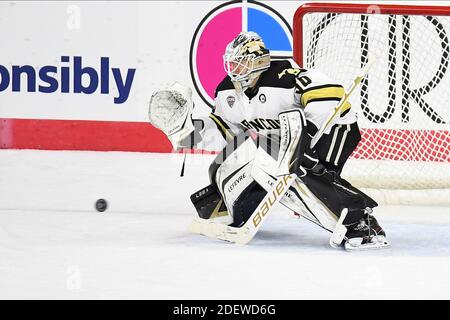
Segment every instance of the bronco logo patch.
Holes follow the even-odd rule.
[[[236,99],[235,98],[234,96],[228,96],[226,99],[228,104],[230,107],[231,108],[232,108],[234,104]]]

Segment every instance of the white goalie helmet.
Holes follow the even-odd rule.
[[[227,45],[224,56],[224,66],[225,70],[235,86],[236,90],[244,90],[252,84],[262,72],[266,71],[270,66],[270,52],[266,47],[261,37],[256,32],[241,32],[234,40]]]

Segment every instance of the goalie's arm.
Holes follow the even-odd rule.
[[[154,92],[150,100],[149,109],[149,117],[150,123],[164,132],[170,141],[175,150],[198,147],[208,150],[217,150],[221,149],[228,143],[233,140],[234,136],[242,131],[242,128],[225,120],[224,117],[217,113],[193,115],[194,111],[194,104],[192,100],[192,91],[188,88],[177,83],[167,88],[158,90]],[[217,106],[216,109],[221,109]]]
[[[375,61],[376,57],[372,57],[364,67],[358,73],[349,87],[345,90],[343,86],[333,81],[325,75],[316,70],[308,70],[300,69],[296,79],[296,101],[303,109],[313,131],[309,130],[309,133],[314,136],[311,142],[311,147],[314,147],[323,134],[329,134],[332,127],[336,124],[343,124],[348,125],[357,121],[356,114],[351,111],[351,105],[349,102],[349,98],[353,92],[368,72]]]
[[[221,150],[227,145],[233,142],[234,138],[244,130],[238,126],[227,121],[221,116],[215,113],[212,113],[208,116],[193,116],[192,120],[195,130],[187,137],[178,144],[184,148],[199,148],[207,150]]]
[[[329,116],[345,95],[344,87],[320,72],[312,69],[313,70],[303,70],[297,75],[295,97],[297,103],[304,111],[308,124],[308,133],[313,136],[327,121]],[[357,118],[352,118],[351,105],[346,100],[338,116],[343,120],[347,118],[350,122],[354,122]],[[325,133],[329,133],[330,128],[327,125]]]

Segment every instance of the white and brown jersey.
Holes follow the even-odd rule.
[[[294,108],[303,108],[308,122],[308,130],[311,135],[315,133],[335,107],[344,94],[344,89],[341,84],[334,82],[323,74],[315,70],[308,70],[300,68],[289,60],[271,61],[271,67],[261,75],[255,90],[248,90],[244,93],[237,92],[228,76],[220,83],[216,90],[215,107],[210,117],[225,140],[229,141],[237,131],[248,129],[253,130],[263,135],[278,134],[280,129],[278,117],[280,112]],[[350,111],[350,104],[348,104],[337,124],[348,124],[356,121],[356,115]]]

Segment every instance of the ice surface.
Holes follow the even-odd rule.
[[[391,249],[350,253],[328,247],[329,234],[305,220],[297,219],[281,208],[271,216],[253,241],[247,246],[235,245],[187,233],[187,227],[194,212],[188,196],[208,183],[207,166],[211,158],[188,155],[185,176],[179,177],[182,159],[179,155],[110,152],[84,152],[15,150],[2,150],[0,154],[0,298],[56,298],[65,299],[98,298],[176,299],[338,299],[450,298],[450,209],[446,207],[379,207],[376,213],[392,244]],[[97,198],[106,198],[110,207],[101,214],[93,209]]]

